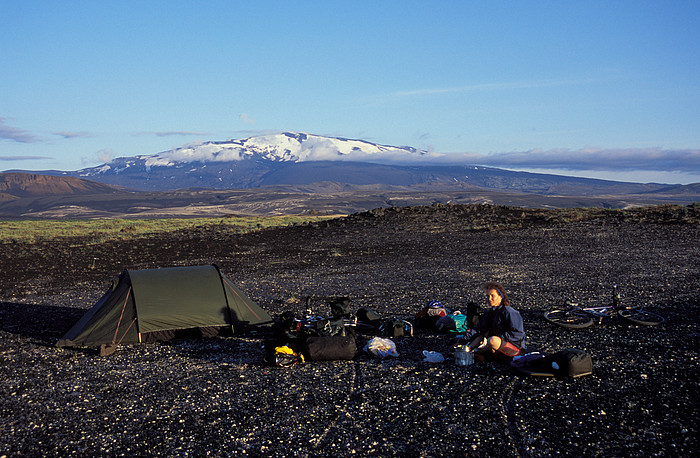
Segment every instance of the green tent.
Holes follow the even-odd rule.
[[[127,344],[167,340],[179,336],[212,336],[225,332],[239,334],[265,330],[272,325],[271,316],[243,293],[213,265],[206,266],[179,267],[139,270],[124,270],[120,276],[114,279],[111,286],[98,302],[58,341],[57,346],[89,346]]]

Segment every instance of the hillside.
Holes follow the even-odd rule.
[[[66,177],[38,174],[12,172],[10,173],[0,173],[0,193],[10,199],[15,198],[50,196],[68,196],[102,194],[117,192],[119,188],[94,181],[73,177]]]

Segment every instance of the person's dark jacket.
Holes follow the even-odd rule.
[[[480,335],[485,338],[496,336],[513,344],[519,348],[524,349],[526,344],[525,341],[526,334],[524,330],[523,320],[519,312],[510,306],[500,305],[498,307],[490,308],[481,318],[475,327],[466,334],[470,341],[478,335]]]

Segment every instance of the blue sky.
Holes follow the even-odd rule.
[[[700,182],[700,1],[519,1],[515,2],[311,1],[66,1],[0,0],[0,170],[72,170],[97,165],[115,157],[156,153],[195,142],[225,140],[278,131],[294,131],[367,140],[387,145],[408,146],[444,153],[455,160],[506,168],[626,180],[677,183]]]

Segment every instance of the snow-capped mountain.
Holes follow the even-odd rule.
[[[144,155],[131,158],[121,158],[99,167],[101,171],[111,170],[116,172],[126,167],[137,165],[148,167],[166,167],[195,162],[200,163],[229,162],[250,159],[261,159],[276,162],[298,162],[338,160],[377,162],[389,162],[413,160],[431,155],[430,153],[410,147],[399,147],[380,145],[365,141],[321,136],[303,133],[284,132],[277,134],[265,135],[221,142],[208,142],[186,146],[152,155]],[[94,168],[85,170],[94,172]]]
[[[346,188],[371,187],[377,189],[396,189],[431,183],[441,186],[507,190],[542,194],[569,193],[586,194],[604,187],[609,194],[619,187],[619,183],[605,181],[508,171],[472,165],[447,165],[438,159],[440,155],[410,147],[398,147],[374,144],[366,141],[287,132],[219,142],[210,142],[186,146],[157,154],[118,158],[100,166],[73,171],[57,172],[51,170],[48,174],[84,178],[103,183],[143,191],[161,191],[190,188],[235,189],[282,186],[298,189],[316,189],[338,186]],[[646,186],[636,186],[637,192],[654,191]]]
[[[285,132],[242,139],[189,145],[155,154],[130,157],[120,157],[102,165],[62,174],[95,180],[103,183],[120,185],[140,190],[161,190],[187,187],[218,188],[245,188],[281,184],[275,173],[284,170],[284,183],[288,183],[291,169],[296,165],[326,162],[336,164],[339,169],[344,164],[406,164],[439,157],[439,155],[411,147],[398,147],[381,145],[361,140],[330,137],[301,133]],[[318,173],[318,168],[308,167],[299,172],[308,176],[290,180],[296,183],[333,180],[327,177],[307,175]]]

